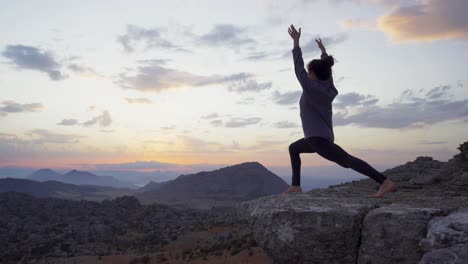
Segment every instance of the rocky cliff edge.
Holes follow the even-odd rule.
[[[380,200],[368,196],[378,189],[378,185],[368,179],[311,191],[306,193],[269,196],[242,203],[237,208],[240,216],[248,221],[254,231],[255,240],[267,253],[274,264],[290,263],[331,264],[388,264],[392,263],[409,264],[468,264],[468,141],[458,147],[461,152],[446,162],[437,161],[429,157],[418,157],[415,161],[387,170],[384,174],[401,185],[398,192],[389,194]]]

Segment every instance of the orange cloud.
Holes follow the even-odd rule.
[[[468,17],[466,12],[468,9],[468,1],[464,0],[421,0],[418,4],[405,6],[396,6],[387,14],[381,17],[377,21],[377,28],[385,33],[394,43],[413,42],[426,42],[444,39],[460,39],[468,42]]]
[[[360,19],[352,18],[346,18],[340,22],[341,27],[345,28],[346,29],[366,29],[370,30],[375,29],[375,25],[372,22]]]

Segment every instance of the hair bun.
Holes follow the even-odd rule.
[[[334,64],[334,58],[331,56],[327,56],[321,60],[326,64],[324,65],[326,65],[330,67],[332,67]]]

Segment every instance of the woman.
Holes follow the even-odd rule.
[[[300,139],[289,146],[292,170],[292,185],[285,193],[302,192],[300,185],[301,153],[315,153],[346,168],[350,168],[371,178],[381,185],[377,193],[371,195],[374,197],[381,197],[387,193],[398,190],[398,185],[387,178],[364,161],[350,155],[340,147],[333,143],[334,137],[332,122],[332,103],[338,92],[333,83],[331,67],[335,64],[333,57],[327,54],[321,39],[315,40],[322,52],[321,59],[314,59],[307,65],[308,71],[307,73],[304,68],[304,63],[301,50],[299,46],[299,39],[301,35],[301,27],[298,32],[292,24],[288,31],[294,43],[294,47],[292,51],[296,75],[302,87],[303,91],[300,101],[300,113],[304,134],[304,138]]]

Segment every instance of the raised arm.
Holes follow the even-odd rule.
[[[296,76],[301,84],[301,86],[305,86],[303,85],[308,79],[308,75],[304,68],[304,63],[301,50],[299,46],[299,41],[301,34],[301,28],[297,31],[295,27],[292,24],[288,29],[289,34],[293,40],[293,58]]]
[[[327,53],[322,41],[320,37],[317,41],[317,39],[315,40],[318,46],[321,51],[321,59],[323,60],[329,56]],[[331,75],[329,80],[333,83],[333,78]]]

